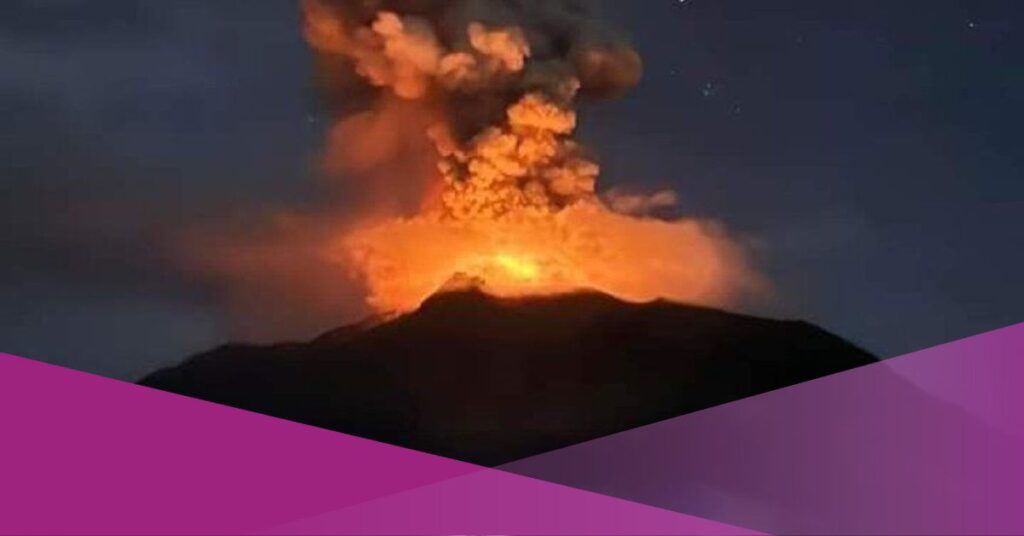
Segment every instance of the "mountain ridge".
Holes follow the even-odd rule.
[[[475,288],[448,290],[431,296],[414,312],[388,319],[372,320],[332,330],[308,342],[293,342],[266,346],[226,345],[148,375],[140,384],[485,465],[495,465],[877,361],[869,353],[809,323],[796,320],[773,320],[661,300],[632,304],[601,293],[584,291],[552,296],[498,298]]]

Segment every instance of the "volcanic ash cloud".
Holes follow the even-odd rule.
[[[678,196],[669,190],[644,194],[612,188],[599,195],[599,167],[592,155],[574,139],[578,101],[620,96],[640,80],[643,62],[632,48],[597,20],[589,2],[496,0],[437,1],[309,0],[302,3],[303,33],[314,54],[317,81],[335,118],[326,132],[322,164],[331,185],[317,209],[281,211],[265,221],[244,214],[218,229],[202,225],[184,233],[184,267],[218,283],[232,311],[236,334],[254,340],[305,336],[369,307],[379,312],[408,312],[452,279],[481,282],[486,291],[503,296],[537,295],[593,288],[632,302],[660,298],[716,306],[730,305],[764,286],[748,265],[743,247],[712,221],[655,218],[671,209]]]
[[[744,250],[716,224],[689,219],[659,220],[648,213],[675,204],[675,192],[663,191],[648,195],[597,192],[600,167],[574,139],[578,100],[618,96],[640,81],[642,66],[639,54],[596,20],[589,3],[576,1],[344,1],[310,0],[303,3],[305,39],[316,53],[322,84],[339,117],[326,142],[325,161],[328,171],[362,192],[357,218],[326,245],[327,255],[365,287],[367,304],[380,311],[410,310],[456,274],[485,282],[485,289],[499,295],[545,294],[590,287],[631,301],[661,298],[714,305],[726,304],[760,284],[746,264]]]

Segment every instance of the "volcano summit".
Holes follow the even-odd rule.
[[[259,346],[227,345],[149,375],[141,381],[143,385],[484,465],[496,465],[877,361],[874,357],[837,337],[805,322],[770,320],[670,302],[628,303],[604,294],[588,292],[539,297],[507,298],[493,297],[470,285],[436,293],[417,310],[397,318],[342,327],[308,342]]]

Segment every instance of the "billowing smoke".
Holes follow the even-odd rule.
[[[640,81],[643,62],[627,42],[599,22],[593,2],[577,0],[304,0],[304,37],[315,53],[318,81],[336,118],[325,140],[323,168],[335,183],[335,191],[350,201],[343,215],[303,216],[332,228],[314,249],[319,263],[335,267],[338,279],[360,286],[367,305],[379,311],[409,311],[456,275],[482,282],[487,291],[500,295],[538,294],[592,288],[631,300],[663,298],[722,306],[760,283],[748,268],[743,249],[715,223],[688,219],[658,219],[677,202],[675,192],[629,193],[614,189],[600,195],[597,183],[600,169],[592,155],[572,137],[577,125],[576,104],[581,100],[620,96]]]
[[[403,98],[418,99],[433,94],[485,95],[489,100],[502,94],[508,99],[536,89],[571,99],[577,89],[593,95],[609,96],[621,93],[638,83],[642,68],[638,54],[626,43],[597,21],[594,2],[577,0],[435,0],[363,1],[355,0],[306,0],[303,4],[306,41],[319,53],[348,61],[346,68],[373,86],[386,89]]]
[[[456,1],[414,1],[306,0],[303,4],[305,39],[316,52],[326,96],[342,117],[327,142],[328,169],[340,176],[359,176],[371,191],[380,187],[387,199],[375,199],[374,206],[414,205],[437,192],[438,155],[444,160],[442,170],[453,187],[485,158],[507,176],[520,173],[500,195],[525,194],[533,204],[539,202],[545,191],[556,195],[549,200],[561,203],[592,192],[597,169],[566,136],[576,127],[573,103],[579,95],[608,96],[621,94],[639,81],[643,65],[633,48],[597,22],[593,2],[565,0],[549,1],[468,0]],[[527,178],[525,166],[545,169]],[[474,187],[473,181],[461,181],[462,186]],[[520,169],[508,169],[515,159]],[[506,149],[518,154],[500,155]]]

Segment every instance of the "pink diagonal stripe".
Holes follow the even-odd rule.
[[[201,534],[250,532],[436,481],[478,471],[480,467],[184,397],[0,353],[0,533]]]

